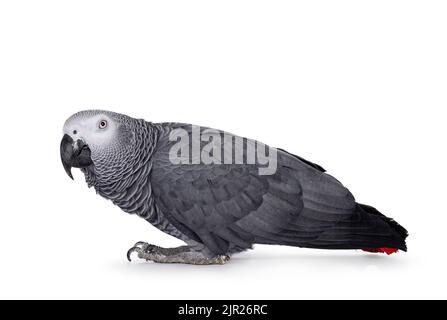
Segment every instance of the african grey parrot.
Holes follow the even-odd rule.
[[[392,253],[399,249],[406,251],[405,239],[408,234],[404,228],[372,207],[357,203],[350,191],[318,165],[280,149],[268,148],[271,160],[275,162],[272,172],[261,172],[260,153],[252,153],[263,144],[224,132],[180,123],[153,123],[109,111],[89,110],[75,113],[64,123],[63,136],[60,148],[62,163],[68,175],[72,178],[71,167],[81,168],[89,187],[94,187],[99,195],[110,200],[128,214],[136,214],[164,232],[184,241],[187,245],[175,248],[163,248],[138,241],[128,252],[128,260],[133,252],[137,252],[139,258],[164,263],[221,264],[228,262],[230,255],[252,248],[253,244],[272,244],[325,249],[362,249],[366,251]],[[209,156],[203,160],[199,156],[204,154]],[[217,142],[221,144],[221,148],[214,148]]]

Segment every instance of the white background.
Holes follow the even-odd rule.
[[[445,1],[142,1],[16,1],[0,1],[0,170],[0,298],[223,298],[286,298],[447,298],[446,289],[446,165],[447,5]],[[129,264],[125,258],[126,250],[138,239],[165,246],[178,245],[179,241],[161,233],[144,221],[124,213],[86,187],[82,174],[76,169],[74,183],[67,177],[60,162],[59,147],[63,122],[74,112],[89,108],[104,108],[153,121],[181,121],[223,129],[289,150],[323,166],[349,188],[360,202],[370,204],[397,220],[409,230],[409,252],[388,257],[355,251],[334,252],[282,247],[257,246],[255,250],[237,256],[226,266],[161,265],[136,261]]]

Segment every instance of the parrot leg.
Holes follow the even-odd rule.
[[[223,255],[212,257],[208,257],[200,252],[190,250],[189,246],[183,246],[172,248],[163,248],[143,242],[137,242],[132,248],[128,250],[127,255],[128,260],[131,261],[130,257],[133,252],[138,252],[138,258],[159,263],[178,263],[200,265],[224,264],[231,258],[228,256],[223,256]]]

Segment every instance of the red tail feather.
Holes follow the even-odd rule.
[[[385,254],[390,255],[394,253],[398,252],[398,249],[392,248],[373,248],[371,249],[362,249],[363,251],[375,253],[387,253]]]

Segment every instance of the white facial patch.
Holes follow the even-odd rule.
[[[64,134],[69,135],[74,140],[81,139],[92,149],[107,146],[114,138],[117,127],[116,123],[111,118],[104,114],[81,113],[74,115],[66,121],[63,130]],[[105,121],[106,125],[104,128],[101,128],[100,123]]]

